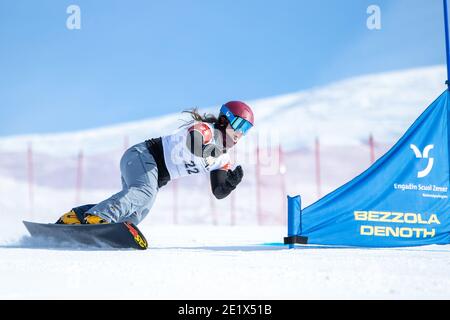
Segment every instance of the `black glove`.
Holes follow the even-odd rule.
[[[242,167],[240,165],[238,166],[237,166],[235,170],[229,170],[227,174],[227,178],[226,180],[232,187],[236,187],[242,180],[244,174],[243,171]]]

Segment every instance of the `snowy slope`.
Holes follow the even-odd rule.
[[[311,137],[320,136],[330,144],[357,144],[366,139],[370,130],[380,141],[391,141],[397,139],[414,120],[444,89],[445,69],[443,65],[409,70],[384,73],[359,77],[338,82],[334,84],[286,95],[247,102],[254,108],[257,125],[252,134],[277,128],[281,136],[283,146],[287,149],[298,149],[312,144]],[[97,153],[123,147],[123,136],[128,136],[131,143],[140,142],[151,137],[155,137],[172,132],[182,124],[183,115],[176,113],[161,117],[102,128],[70,133],[15,136],[0,138],[0,152],[25,151],[28,142],[33,142],[33,146],[37,152],[49,153],[58,155],[70,153],[76,154],[80,150]],[[216,112],[220,106],[215,106],[201,110]]]

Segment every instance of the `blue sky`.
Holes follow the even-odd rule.
[[[0,135],[71,131],[131,121],[183,110],[187,108],[219,105],[232,99],[249,100],[293,92],[356,75],[445,63],[445,56],[441,0],[218,0],[35,0],[0,0]],[[375,3],[381,8],[382,30],[372,31],[366,27],[367,7]],[[81,10],[81,30],[66,29],[67,6],[77,4]]]

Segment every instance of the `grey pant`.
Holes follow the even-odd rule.
[[[86,212],[89,214],[96,215],[110,222],[122,222],[126,221],[131,222],[137,225],[146,217],[154,203],[158,190],[158,172],[155,160],[148,150],[144,142],[136,145],[128,149],[123,156],[120,162],[121,177],[123,190],[104,201],[103,201]]]

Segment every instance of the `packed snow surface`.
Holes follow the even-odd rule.
[[[135,251],[89,250],[85,248],[63,248],[51,243],[44,243],[27,238],[6,241],[0,247],[0,298],[53,299],[285,299],[450,299],[450,279],[448,272],[450,265],[450,246],[434,246],[411,248],[384,249],[336,248],[330,247],[300,246],[290,250],[280,244],[286,230],[282,227],[147,226],[141,228],[148,238],[151,248],[146,251]]]

